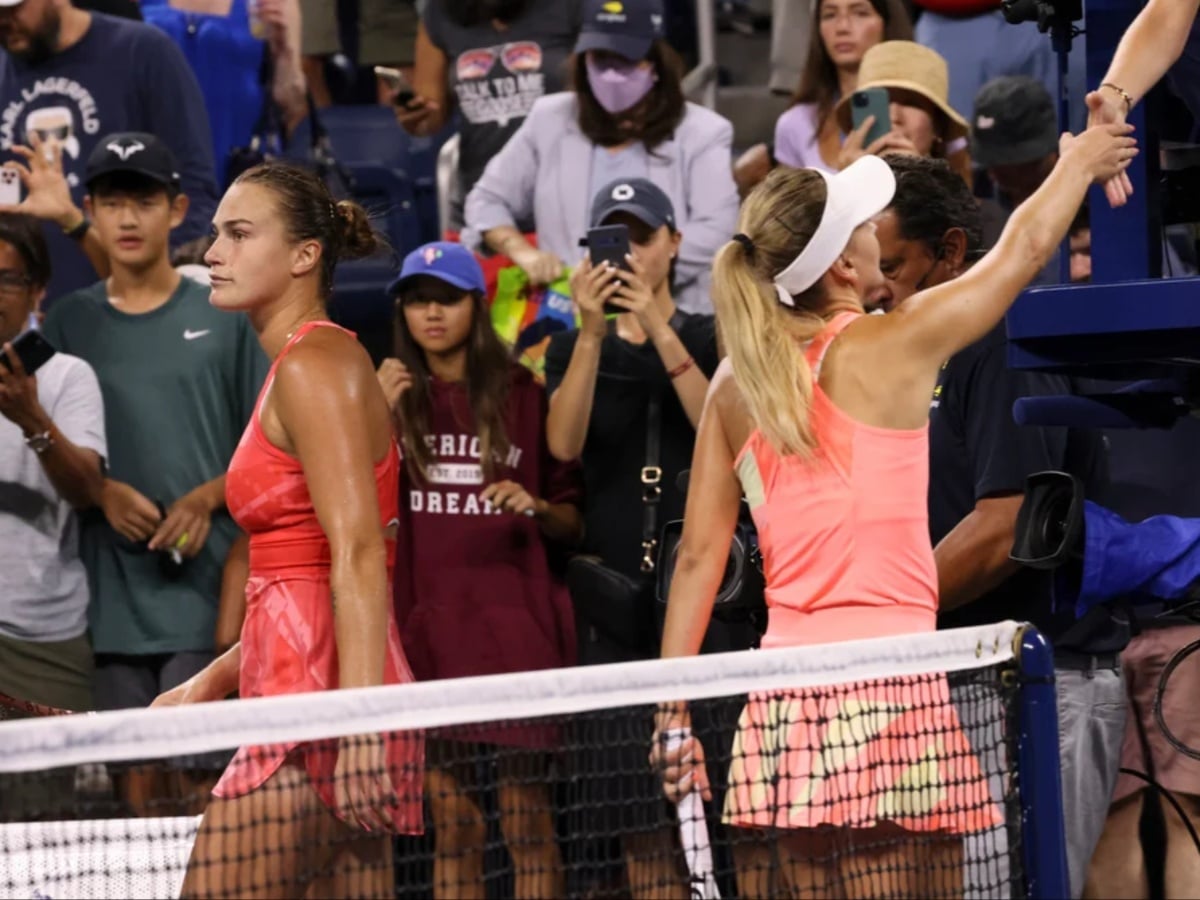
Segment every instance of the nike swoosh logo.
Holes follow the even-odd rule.
[[[198,331],[185,330],[183,334],[184,339],[189,341],[197,339],[210,333],[211,329],[207,329]]]

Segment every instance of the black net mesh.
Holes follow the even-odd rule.
[[[524,718],[528,688],[489,704],[484,687],[504,696],[502,679],[482,679],[482,707],[495,709],[496,720],[454,724],[313,740],[311,721],[274,727],[265,707],[256,731],[277,743],[214,751],[215,738],[196,740],[212,710],[238,701],[179,710],[136,712],[143,733],[162,733],[149,760],[105,748],[104,736],[118,737],[133,719],[92,718],[86,734],[63,738],[63,718],[0,723],[0,768],[4,766],[6,735],[26,749],[44,737],[48,756],[74,764],[0,774],[0,897],[645,897],[1002,897],[1023,895],[1016,759],[1016,686],[1011,660],[947,674],[927,673],[686,700],[690,733],[663,733],[652,765],[656,704],[588,703],[579,711]],[[404,723],[420,685],[385,688],[376,705]],[[667,800],[662,784],[680,762],[692,775],[678,804]],[[338,693],[311,695],[315,720],[337,714]],[[557,691],[554,673],[544,673],[545,691]],[[703,756],[703,773],[687,767]]]

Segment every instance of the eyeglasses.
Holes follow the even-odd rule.
[[[22,296],[32,285],[32,280],[29,276],[10,271],[0,271],[0,296],[10,298]]]

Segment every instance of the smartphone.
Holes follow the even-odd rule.
[[[869,116],[874,116],[874,121],[863,142],[864,148],[890,132],[892,128],[890,112],[890,97],[887,88],[877,87],[853,92],[851,99],[852,127],[857,130]]]
[[[39,331],[30,329],[24,332],[12,341],[12,349],[21,362],[27,375],[32,375],[58,351],[54,348]],[[11,371],[11,367],[6,352],[0,355],[0,362]]]
[[[586,238],[591,263],[594,267],[607,261],[617,268],[628,271],[629,267],[626,257],[630,254],[629,229],[625,224],[596,227],[589,230]],[[605,302],[603,309],[606,314],[620,314],[628,311],[620,307]]]
[[[18,205],[21,201],[21,185],[19,173],[15,170],[10,168],[0,168],[0,205]]]
[[[396,92],[392,102],[398,106],[407,107],[416,97],[415,91],[403,72],[395,68],[377,65],[373,67],[375,75]]]

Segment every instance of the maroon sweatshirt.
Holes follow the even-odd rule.
[[[486,486],[479,457],[479,442],[465,385],[432,380],[429,443],[434,455],[425,483],[415,483],[406,469],[402,473],[394,596],[398,622],[407,657],[417,679],[424,680],[526,671],[574,665],[575,658],[574,624],[569,597],[561,579],[552,571],[546,543],[534,518],[498,512],[478,497]],[[545,438],[547,398],[526,367],[512,366],[505,424],[511,448],[494,481],[511,480],[550,503],[582,504],[582,478],[578,464],[560,464],[550,455]],[[473,738],[507,743],[540,744],[543,740],[498,734]]]

